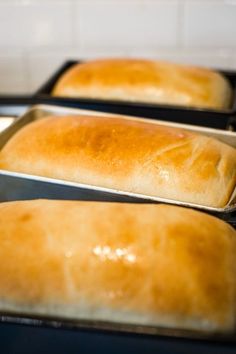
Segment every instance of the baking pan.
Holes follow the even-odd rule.
[[[81,329],[99,330],[107,332],[123,333],[156,336],[156,335],[180,338],[186,338],[217,341],[220,342],[226,342],[236,343],[236,335],[235,331],[230,333],[209,332],[197,330],[178,329],[155,326],[132,324],[107,321],[92,320],[71,318],[67,315],[66,317],[61,317],[50,315],[43,315],[31,312],[31,313],[8,311],[3,311],[0,309],[0,322],[27,324],[41,326],[47,326],[56,328],[71,329]]]
[[[6,116],[17,117],[25,113],[30,106],[44,103],[44,100],[42,99],[30,96],[23,95],[23,96],[0,95],[0,116]]]
[[[8,116],[17,117],[25,113],[30,106],[38,104],[42,104],[46,102],[42,99],[30,96],[23,95],[23,96],[0,95],[0,116]],[[52,104],[49,101],[48,104]]]
[[[17,324],[21,330],[27,332],[26,327],[42,329],[56,329],[61,335],[64,334],[76,333],[81,336],[86,332],[91,341],[97,336],[102,335],[107,342],[113,338],[121,339],[119,345],[124,344],[132,338],[135,341],[144,341],[149,346],[148,354],[150,349],[161,344],[166,349],[165,353],[180,353],[180,349],[184,347],[193,350],[195,354],[198,347],[206,350],[220,348],[225,348],[224,353],[232,353],[236,348],[236,337],[235,333],[231,334],[210,334],[205,332],[184,330],[169,329],[158,327],[154,327],[124,324],[108,322],[83,320],[77,320],[45,316],[32,315],[0,312],[0,327],[5,324]],[[128,347],[124,346],[124,352],[130,353]],[[113,348],[112,352],[117,353],[119,352],[118,348]],[[171,342],[175,343],[173,347],[167,348]],[[209,351],[205,351],[202,353],[209,353]]]
[[[79,62],[76,61],[67,61],[50,77],[48,81],[41,86],[35,94],[35,97],[45,100],[44,103],[50,103],[73,107],[121,114],[144,117],[161,120],[210,127],[218,129],[223,129],[236,130],[236,72],[232,71],[226,71],[218,70],[227,77],[230,82],[233,89],[233,97],[231,109],[226,110],[220,110],[204,109],[180,107],[181,106],[141,103],[135,103],[119,101],[108,101],[97,99],[93,99],[57,97],[51,96],[52,89],[57,81],[63,73],[73,65]]]
[[[23,114],[28,108],[31,105],[42,102],[41,100],[38,100],[29,96],[11,96],[7,95],[3,96],[1,94],[0,99],[0,116],[13,116],[17,117]]]
[[[223,208],[214,208],[192,203],[181,202],[169,199],[155,197],[132,193],[89,185],[51,178],[31,175],[22,173],[0,170],[0,200],[34,199],[35,197],[71,199],[94,200],[133,202],[166,203],[180,205],[204,210],[208,212],[215,213],[234,224],[236,208],[236,188],[228,204]],[[88,115],[104,115],[104,113],[62,107],[42,105],[38,105],[33,107],[28,111],[11,126],[0,134],[0,148],[2,148],[9,138],[23,126],[31,122],[42,118],[48,115],[79,114]],[[224,142],[236,147],[236,133],[232,132],[213,129],[161,121],[142,119],[153,124],[159,124],[167,126],[183,128],[186,129],[215,137]],[[127,119],[136,120],[142,118],[126,117]],[[118,115],[106,114],[105,115],[111,118]]]
[[[224,354],[233,354],[236,350],[236,344],[232,342],[224,342],[217,340],[199,340],[158,335],[152,336],[130,333],[100,330],[80,327],[76,328],[64,328],[63,324],[56,321],[54,327],[47,322],[43,323],[33,319],[24,318],[8,318],[6,322],[0,322],[0,331],[1,353],[8,354],[47,354],[51,353],[64,354],[78,354],[93,353],[116,354],[120,353],[127,354],[149,354],[153,353],[174,354]]]

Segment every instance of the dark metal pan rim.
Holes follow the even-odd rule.
[[[185,111],[207,112],[216,113],[214,114],[228,113],[232,113],[233,111],[229,109],[220,109],[216,110],[216,109],[207,108],[203,109],[204,108],[190,106],[174,105],[169,104],[165,103],[161,104],[157,104],[144,102],[138,102],[122,100],[116,100],[112,99],[107,100],[99,98],[93,97],[95,98],[90,98],[81,96],[75,97],[59,96],[55,96],[51,95],[50,97],[54,100],[60,100],[61,102],[65,102],[70,101],[75,103],[79,101],[85,103],[91,104],[94,103],[110,105],[116,105],[131,106],[134,108],[143,108],[143,107],[152,109],[156,109],[161,107],[167,109],[171,109]],[[41,99],[42,98],[49,98],[49,95],[44,94],[40,94]]]
[[[118,333],[121,335],[139,335],[155,337],[164,337],[194,340],[200,340],[212,342],[218,342],[220,343],[225,342],[231,344],[236,343],[236,339],[235,332],[227,333],[215,332],[211,332],[196,330],[179,329],[154,326],[130,324],[108,321],[104,321],[80,319],[63,318],[59,316],[54,317],[54,316],[39,315],[6,311],[0,311],[0,322],[11,323],[32,326],[43,327],[47,327],[59,329],[93,331],[97,331],[109,333]]]

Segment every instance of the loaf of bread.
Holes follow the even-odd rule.
[[[75,97],[111,100],[116,100],[162,104],[180,105],[191,107],[219,109],[224,109],[229,108],[232,96],[232,89],[227,79],[217,72],[204,68],[193,67],[170,63],[147,60],[127,59],[106,59],[91,61],[80,64],[75,64],[60,77],[52,92],[53,96]]]
[[[236,253],[236,231],[226,223],[212,216],[188,209],[168,205],[134,204],[38,200],[28,201],[0,203],[0,309],[19,312],[126,323],[224,332],[233,331],[235,327],[236,281],[235,257]]]
[[[142,120],[134,120],[123,117],[83,116],[50,116],[29,124],[22,128],[9,140],[0,153],[0,169],[60,179],[142,195],[166,198],[186,202],[216,207],[224,207],[229,200],[236,185],[236,149],[231,147],[212,138],[175,128],[160,125]]]

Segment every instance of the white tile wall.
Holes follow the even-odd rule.
[[[218,67],[236,69],[236,0],[39,0],[0,0],[0,93],[31,93],[66,59],[87,58],[110,56],[135,56],[157,58],[212,67]]]
[[[8,54],[1,51],[0,56],[0,94],[5,94],[13,92],[28,92],[30,88],[29,83],[27,71],[26,64],[24,57],[21,53],[16,53],[13,55],[12,53]]]
[[[196,0],[194,1],[186,1],[185,9],[184,28],[184,38],[186,46],[192,47],[196,46],[213,47],[235,47],[236,43],[236,0],[214,1],[208,1]]]
[[[72,49],[72,48],[68,49],[64,48],[64,50],[46,51],[44,53],[40,52],[36,53],[34,52],[29,54],[29,65],[28,65],[30,81],[30,86],[32,90],[36,90],[56,69],[65,61],[71,59],[76,59],[80,57],[80,52]]]
[[[91,47],[98,48],[113,48],[117,47],[121,49],[134,48],[144,50],[152,47],[156,48],[159,46],[169,47],[176,46],[177,42],[178,1],[142,1],[127,0],[124,2],[117,0],[103,0],[101,1],[78,1],[76,9],[77,19],[76,25],[77,43],[82,45],[86,49]]]
[[[15,1],[0,1],[0,43],[1,47],[13,47],[20,48],[24,47],[29,48],[43,46],[50,46],[67,45],[72,44],[73,37],[71,19],[71,6],[70,1],[56,1],[52,0],[44,1],[27,0]]]

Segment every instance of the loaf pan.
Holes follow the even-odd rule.
[[[42,104],[45,103],[43,99],[38,98],[30,96],[23,95],[1,95],[0,98],[0,116],[8,116],[17,117],[25,113],[30,106],[38,104]]]
[[[155,197],[121,191],[67,181],[9,171],[0,170],[0,200],[4,201],[6,200],[33,199],[38,197],[60,199],[102,200],[107,201],[133,202],[166,203],[173,204],[200,209],[217,214],[225,220],[230,220],[234,223],[236,207],[236,188],[228,204],[223,208],[214,208],[196,204],[177,201],[169,199]],[[0,134],[0,150],[8,140],[8,139],[22,127],[31,122],[42,118],[49,115],[77,114],[90,115],[100,115],[104,117],[104,113],[62,107],[42,105],[39,105],[33,107],[29,110],[12,125]],[[177,127],[186,129],[215,137],[224,142],[236,148],[236,133],[232,132],[213,129],[161,121],[142,119],[153,124],[159,124],[172,127]],[[126,117],[126,119],[137,120],[142,118]],[[111,118],[115,116],[111,114],[105,114]]]
[[[235,342],[225,341],[220,341],[216,338],[211,340],[207,340],[184,338],[179,338],[161,335],[150,336],[150,335],[120,332],[82,327],[81,326],[69,328],[63,322],[57,321],[53,323],[34,319],[24,318],[9,318],[3,320],[0,325],[1,352],[5,354],[47,354],[52,353],[63,354],[67,353],[72,354],[103,353],[116,354],[120,353],[127,354],[151,354],[155,353],[172,354],[233,354],[236,350],[236,346]]]
[[[3,313],[0,313],[0,330],[1,346],[4,342],[4,338],[1,338],[4,332],[8,333],[15,328],[26,338],[29,333],[38,333],[40,342],[44,340],[43,333],[50,333],[50,337],[59,339],[56,343],[60,346],[59,353],[88,353],[88,347],[92,351],[92,343],[94,343],[95,352],[114,353],[160,353],[172,354],[206,353],[235,353],[236,347],[236,337],[235,333],[226,335],[222,334],[208,334],[204,332],[183,330],[169,329],[155,327],[132,325],[126,325],[117,323],[93,321],[75,320],[21,314]],[[42,349],[42,345],[47,345],[41,342],[39,348],[31,349],[30,353],[45,353]],[[18,353],[29,353],[21,348],[22,342],[17,344],[22,350]],[[15,344],[10,347],[16,349]],[[85,340],[88,345],[82,344]],[[15,339],[13,334],[12,338],[14,343]],[[15,354],[19,352],[18,351],[11,352]],[[63,345],[62,337],[65,341]],[[36,351],[40,348],[41,351]]]
[[[153,353],[167,354],[235,354],[236,347],[234,343],[209,342],[205,341],[158,336],[152,337],[142,335],[128,334],[80,329],[71,330],[59,328],[55,329],[47,326],[35,326],[19,324],[0,323],[0,330],[1,352],[5,354],[50,354],[54,353],[59,354],[88,354],[92,353],[111,354],[155,354]]]
[[[73,107],[121,114],[144,117],[161,120],[210,127],[220,129],[236,130],[236,72],[230,71],[220,71],[223,75],[227,77],[231,84],[233,91],[233,96],[231,108],[227,110],[215,110],[209,109],[189,108],[177,106],[160,104],[137,103],[118,101],[108,101],[97,99],[92,99],[60,97],[55,97],[51,96],[52,89],[62,74],[73,65],[79,62],[75,61],[67,61],[50,77],[48,81],[39,88],[35,95],[38,99],[43,99],[45,103],[50,103]]]
[[[7,95],[1,95],[0,98],[0,116],[12,116],[17,117],[25,113],[29,106],[42,102],[42,100],[39,100],[30,96],[19,96],[13,95],[15,96]]]

